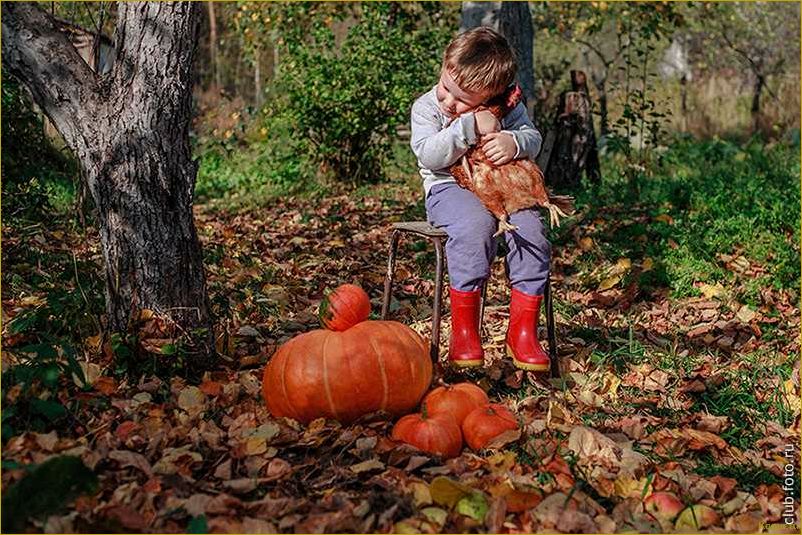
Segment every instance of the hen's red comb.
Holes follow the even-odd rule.
[[[515,84],[513,88],[509,92],[506,103],[508,109],[514,108],[520,102],[522,94],[522,90],[518,84]]]

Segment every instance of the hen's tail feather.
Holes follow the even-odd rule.
[[[574,197],[565,195],[549,195],[549,203],[556,206],[563,212],[563,216],[569,215],[573,213],[575,209],[574,204]]]

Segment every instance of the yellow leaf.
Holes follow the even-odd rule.
[[[355,473],[359,473],[366,472],[372,470],[380,470],[385,468],[384,463],[374,458],[350,466],[350,470]]]
[[[654,266],[654,263],[651,257],[646,257],[642,263],[642,271],[646,272],[652,270]]]
[[[656,221],[663,222],[667,224],[673,224],[673,219],[670,215],[666,214],[661,214],[652,218]]]
[[[632,263],[630,259],[628,258],[621,258],[616,262],[616,266],[615,266],[617,270],[627,271],[631,269]]]
[[[432,496],[429,487],[425,482],[415,481],[409,485],[412,491],[414,503],[416,507],[420,507],[422,505],[428,505],[432,503]]]
[[[584,237],[579,240],[579,244],[580,248],[584,251],[588,251],[592,249],[594,244],[593,239],[589,237]]]
[[[430,483],[429,488],[431,496],[435,503],[449,507],[453,507],[456,504],[464,497],[472,493],[472,488],[462,484],[443,476],[438,476]]]
[[[428,507],[421,510],[421,512],[428,520],[441,527],[444,525],[447,518],[448,512],[440,508],[434,507]]]
[[[38,306],[42,305],[46,303],[46,299],[38,296],[28,296],[20,300],[20,306]]]
[[[251,437],[246,440],[245,447],[245,455],[259,455],[267,451],[267,444],[265,439],[260,437]]]
[[[618,284],[621,280],[621,275],[614,275],[607,278],[602,281],[598,286],[597,290],[601,292],[612,288]]]
[[[743,305],[736,314],[736,318],[740,320],[743,323],[748,323],[756,317],[756,313],[752,309],[747,306],[749,305]]]
[[[517,456],[515,452],[507,451],[503,451],[490,456],[486,460],[488,465],[493,473],[504,473],[512,469],[515,465]]]
[[[711,507],[704,505],[698,504],[689,507],[682,511],[676,521],[675,526],[676,531],[682,533],[696,533],[700,530],[710,526],[718,522],[719,516]]]
[[[710,285],[705,283],[699,284],[699,288],[705,298],[709,299],[721,296],[725,293],[725,289],[719,282],[714,285]]]

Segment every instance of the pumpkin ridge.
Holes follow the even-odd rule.
[[[420,345],[419,340],[415,335],[416,333],[410,329],[409,331],[405,330],[394,330],[393,333],[398,340],[402,340],[401,337],[401,333],[408,339],[413,341],[416,345]],[[410,359],[407,361],[410,368],[410,377],[416,380],[420,380],[420,378],[416,372],[415,363]],[[424,385],[427,390],[429,385]]]
[[[289,399],[286,386],[286,369],[289,358],[288,356],[282,356],[283,358],[281,371],[279,375],[281,382],[281,386],[283,394],[283,400],[288,400]],[[295,408],[292,403],[286,403],[287,407],[289,407],[293,415],[292,418],[298,419],[298,414]]]
[[[382,352],[376,346],[373,338],[369,337],[368,339],[372,348],[376,354],[381,374],[383,391],[382,402],[378,410],[385,411],[388,397],[389,389],[385,366]]]
[[[323,380],[324,388],[331,412],[334,419],[338,419],[337,412],[335,408],[331,392],[328,375],[328,369],[326,361],[326,349],[331,338],[330,336],[326,336],[321,348],[322,354]]]

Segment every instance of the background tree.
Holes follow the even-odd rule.
[[[761,103],[765,91],[773,98],[778,98],[772,89],[771,82],[778,76],[799,65],[799,5],[794,3],[773,4],[769,10],[765,2],[749,3],[727,3],[705,2],[698,7],[700,14],[695,19],[694,27],[697,46],[695,51],[698,57],[704,58],[705,66],[720,67],[724,61],[732,62],[733,56],[749,75],[752,91],[750,112],[754,132],[761,128]],[[728,51],[721,58],[720,50]]]
[[[532,117],[535,98],[534,61],[533,57],[534,37],[531,14],[529,8],[528,2],[463,2],[460,28],[460,32],[479,26],[489,26],[500,32],[508,41],[515,52],[518,70],[517,79],[526,101],[528,114]]]
[[[198,362],[208,364],[213,348],[201,250],[193,221],[192,206],[197,166],[190,156],[189,137],[192,80],[191,67],[196,44],[200,5],[195,3],[120,3],[117,12],[114,67],[106,76],[94,73],[58,28],[52,16],[33,3],[3,3],[2,8],[2,40],[3,66],[29,89],[35,101],[60,132],[82,168],[95,205],[104,260],[108,327],[113,331],[126,331],[137,310],[150,309],[168,318],[186,343],[187,354]]]

